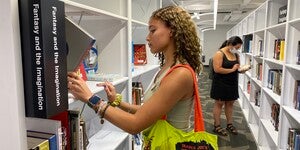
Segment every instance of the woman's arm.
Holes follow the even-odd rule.
[[[132,134],[138,133],[150,126],[154,123],[173,108],[176,103],[181,99],[193,96],[193,78],[189,70],[182,67],[180,67],[173,70],[169,75],[164,78],[156,92],[133,114],[128,113],[119,109],[109,106],[105,113],[104,118],[120,128]],[[81,91],[81,89],[88,90],[85,88],[78,88],[83,86],[87,86],[85,82],[82,82],[80,78],[74,78],[68,77],[69,82],[68,86],[70,91],[74,95],[83,98],[88,96],[80,94],[89,93]],[[87,102],[87,99],[81,101]],[[82,84],[84,85],[77,85]]]
[[[221,74],[226,74],[231,73],[235,71],[239,68],[239,64],[235,64],[233,67],[234,68],[229,69],[225,68],[222,67],[223,59],[223,55],[225,55],[221,52],[220,51],[216,52],[216,53],[213,58],[213,64],[214,72]]]
[[[105,82],[105,83],[98,84],[97,86],[104,86],[105,92],[106,90],[108,100],[111,102],[114,102],[112,101],[116,100],[116,91],[114,86],[109,82]],[[122,99],[122,101],[121,101],[119,106],[118,107],[122,109],[124,111],[131,113],[135,113],[140,107],[140,105],[134,105],[124,102],[126,100]]]

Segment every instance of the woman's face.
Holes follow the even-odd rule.
[[[172,37],[171,31],[163,22],[158,19],[150,19],[149,24],[149,33],[146,39],[148,42],[148,44],[152,53],[156,53],[165,51],[171,43],[171,35]]]

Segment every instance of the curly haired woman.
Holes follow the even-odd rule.
[[[108,103],[101,101],[99,97],[91,92],[83,80],[77,77],[75,73],[69,73],[68,78],[69,82],[68,87],[71,93],[78,99],[86,103],[94,103],[92,105],[99,113],[104,118],[125,131],[132,134],[138,133],[144,130],[154,124],[165,115],[167,116],[167,121],[175,128],[185,131],[189,131],[193,129],[193,126],[190,121],[190,117],[193,106],[193,98],[194,89],[193,73],[199,74],[202,68],[200,57],[201,49],[198,36],[197,37],[196,27],[189,14],[182,8],[175,6],[169,6],[155,11],[150,18],[149,23],[149,33],[146,39],[150,48],[152,53],[158,55],[161,67],[149,89],[145,94],[144,99],[144,103],[142,106],[132,105],[120,100],[120,98],[112,84],[108,82],[104,84],[106,93],[107,93]],[[194,71],[192,72],[185,67],[177,67],[168,73],[169,69],[179,64],[187,65]],[[122,109],[117,109],[111,106],[116,106]]]

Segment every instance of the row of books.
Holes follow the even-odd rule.
[[[86,150],[87,145],[89,144],[88,139],[86,133],[85,123],[80,116],[79,111],[72,110],[68,110],[55,116],[50,119],[37,118],[27,117],[26,120],[27,135],[28,149],[57,150]]]
[[[271,122],[275,129],[275,131],[278,131],[279,123],[280,106],[279,104],[275,103],[273,103],[271,107]]]
[[[244,35],[243,38],[244,45],[243,43],[243,48],[242,52],[247,53],[251,53],[252,52],[251,47],[252,49],[252,43],[253,35],[251,34],[247,35]]]
[[[270,89],[275,93],[279,95],[281,95],[282,79],[282,70],[280,69],[269,69],[268,72],[267,87],[268,88]]]
[[[284,53],[285,39],[275,39],[274,44],[273,57],[274,59],[283,61],[284,59]]]
[[[289,133],[288,136],[288,150],[299,150],[300,148],[300,129],[298,128],[289,128],[288,133]]]
[[[295,83],[294,97],[293,104],[295,109],[300,111],[300,80],[296,80]]]

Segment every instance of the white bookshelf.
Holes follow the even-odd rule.
[[[292,127],[295,128],[300,126],[300,111],[294,109],[293,103],[295,87],[295,81],[300,79],[300,65],[296,65],[296,59],[298,43],[300,40],[300,11],[298,7],[300,4],[300,0],[268,0],[246,17],[239,23],[229,30],[227,34],[228,38],[232,36],[238,36],[243,37],[246,35],[253,35],[252,51],[249,53],[240,53],[242,64],[248,64],[250,58],[251,60],[252,69],[245,74],[239,75],[239,89],[240,97],[239,102],[243,111],[250,128],[258,146],[258,149],[287,149],[288,129]],[[281,90],[281,94],[277,94],[268,88],[268,77],[269,69],[282,70]],[[285,39],[284,51],[284,56],[283,60],[276,60],[273,58],[274,54],[274,43],[275,39]],[[277,132],[271,121],[271,106],[275,103],[280,104],[279,126]],[[286,22],[278,23],[279,8],[286,5],[287,5],[287,18]],[[254,90],[260,90],[261,94],[260,100],[261,100],[260,106],[256,106],[254,100],[255,93]],[[262,63],[262,80],[257,79],[256,69],[258,63]],[[259,56],[258,41],[262,40],[262,47],[263,55]],[[250,97],[247,92],[247,84],[250,80],[251,92],[250,90]]]
[[[149,51],[149,47],[146,45],[147,53],[147,64],[142,66],[133,66],[132,59],[132,44],[147,44],[146,37],[148,33],[148,20],[154,10],[160,7],[160,0],[150,1],[126,0],[119,0],[113,1],[107,0],[99,2],[96,0],[89,0],[85,1],[77,0],[65,0],[66,6],[66,15],[76,21],[81,21],[79,25],[85,29],[95,37],[97,46],[99,52],[98,56],[99,70],[100,73],[117,74],[121,75],[121,78],[113,82],[116,88],[117,92],[121,93],[126,101],[130,103],[132,102],[131,97],[132,82],[142,82],[144,89],[148,87],[155,73],[159,69],[158,60]],[[118,144],[108,144],[112,146],[118,146],[113,148],[101,147],[105,141],[99,135],[103,134],[103,127],[99,123],[99,117],[90,110],[84,110],[83,116],[90,127],[87,127],[90,139],[99,143],[100,142],[96,148],[112,149],[119,148]],[[121,143],[126,140],[126,145],[124,149],[131,149],[131,135],[127,134],[122,131],[116,131],[124,134],[116,133],[114,126],[110,129],[109,125],[105,125],[108,126],[106,130],[110,130],[111,132],[108,138],[112,140],[118,137],[114,134],[120,134],[122,140],[117,143]],[[106,96],[104,89],[95,85],[100,82],[92,81],[87,81],[88,85],[91,89],[93,93],[96,93],[105,98]],[[81,108],[83,104],[79,101],[75,101],[71,96],[69,99],[69,105],[71,109],[76,109]]]
[[[65,14],[94,36],[97,40],[96,42],[99,54],[99,73],[112,73],[121,75],[122,77],[112,83],[116,86],[117,91],[123,94],[125,100],[131,103],[131,81],[141,81],[147,87],[152,78],[150,77],[159,69],[156,58],[148,53],[148,65],[135,67],[135,72],[131,71],[132,45],[132,41],[142,41],[146,44],[147,22],[152,12],[161,6],[161,0],[148,1],[128,0],[103,0],[100,2],[97,0],[63,0],[65,3]],[[1,119],[8,124],[1,124],[1,147],[4,149],[25,149],[26,144],[25,108],[23,91],[21,50],[20,38],[18,0],[4,0],[0,7],[0,17],[3,22],[0,26],[1,33],[0,36],[2,48],[9,51],[1,51],[1,61],[12,64],[4,68],[7,72],[1,75],[1,85],[6,85],[1,92],[1,96],[6,98],[8,104],[1,107]],[[85,107],[83,114],[87,126],[89,139],[93,142],[95,147],[91,147],[88,149],[132,149],[132,140],[131,135],[114,126],[106,121],[102,126],[99,122],[99,117],[90,108]],[[93,93],[97,93],[102,97],[106,97],[103,87],[95,86],[100,82],[92,81],[87,81],[88,85],[91,89]],[[73,99],[69,93],[69,109],[82,109],[83,103]],[[133,30],[137,25],[143,27],[134,33]],[[108,147],[104,147],[103,143],[110,143]],[[142,31],[141,36],[133,36]],[[15,144],[10,144],[12,140]]]

